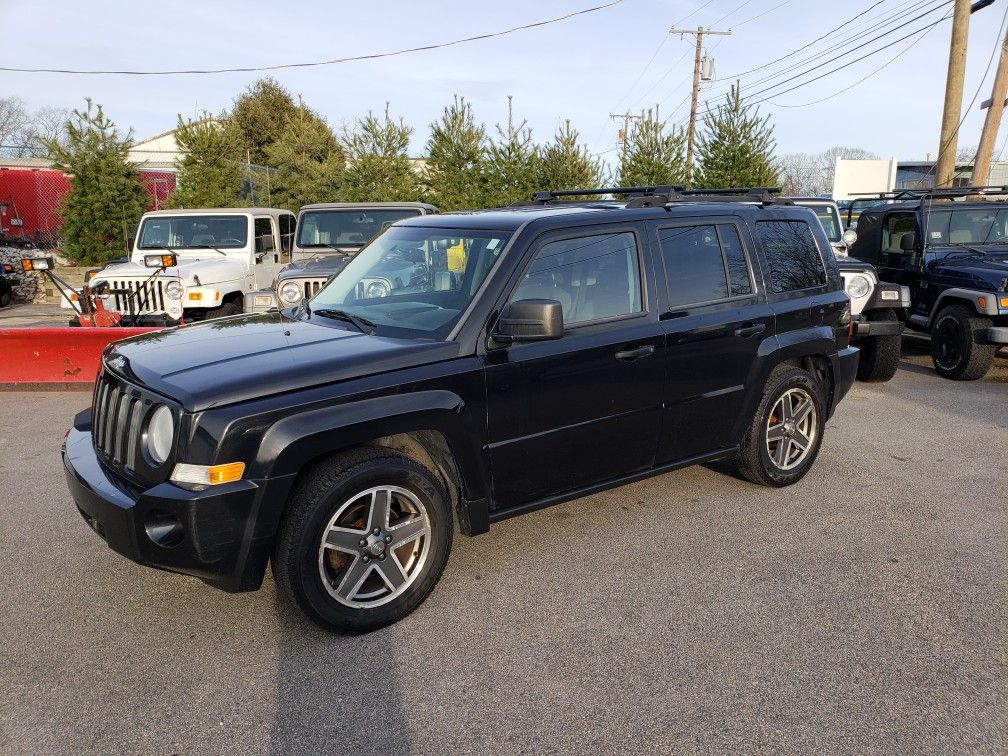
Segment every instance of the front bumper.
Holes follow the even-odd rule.
[[[1000,326],[988,327],[986,335],[988,343],[995,344],[1008,344],[1008,327]]]
[[[838,404],[847,394],[855,382],[858,367],[860,350],[856,347],[848,347],[839,350],[833,364],[835,381],[835,388],[830,413],[831,417]]]
[[[94,450],[90,430],[90,410],[78,415],[64,442],[62,451],[66,478],[72,497],[85,520],[113,550],[143,565],[194,576],[215,587],[230,592],[255,590],[260,586],[272,547],[280,515],[293,476],[267,480],[243,480],[194,492],[167,482],[135,494],[102,467]]]
[[[894,336],[902,334],[905,327],[903,321],[870,321],[866,316],[862,316],[862,319],[856,320],[854,324],[855,327],[854,336],[858,338],[870,336]]]

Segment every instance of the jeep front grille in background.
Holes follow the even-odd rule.
[[[92,412],[92,433],[94,445],[102,460],[121,471],[136,472],[144,418],[153,407],[162,402],[137,388],[103,371],[97,379]]]
[[[316,295],[325,283],[326,279],[322,278],[321,279],[307,280],[304,283],[304,295],[305,299],[309,299]]]
[[[122,313],[161,313],[166,310],[163,289],[163,281],[158,279],[152,281],[130,280],[114,280],[109,282],[110,288],[110,293],[114,296],[115,310]]]

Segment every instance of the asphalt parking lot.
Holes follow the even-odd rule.
[[[891,384],[856,386],[829,425],[819,462],[801,484],[785,490],[759,489],[736,478],[726,466],[683,470],[503,523],[478,539],[458,538],[447,571],[431,598],[404,622],[366,637],[326,635],[280,603],[270,577],[258,593],[227,596],[191,579],[139,567],[111,552],[78,516],[66,491],[59,459],[59,442],[73,412],[89,402],[85,393],[3,393],[0,414],[0,749],[6,753],[523,753],[640,751],[666,753],[1002,753],[1008,750],[1008,495],[1008,359],[1002,358],[984,381],[965,384],[941,380],[931,370],[925,341],[905,339],[907,359]]]

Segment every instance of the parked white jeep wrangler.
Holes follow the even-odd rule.
[[[242,313],[245,294],[271,285],[277,272],[288,261],[295,227],[295,215],[288,210],[260,208],[227,208],[192,210],[163,210],[146,213],[141,219],[128,262],[112,262],[90,276],[90,288],[99,294],[105,309],[120,312],[126,325],[169,325]],[[154,256],[175,254],[177,263],[169,267],[152,266]]]

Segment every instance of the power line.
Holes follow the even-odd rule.
[[[612,0],[607,3],[569,13],[561,16],[525,24],[494,32],[477,35],[444,42],[384,52],[344,57],[321,61],[290,63],[265,66],[257,66],[209,69],[164,70],[97,70],[42,68],[32,68],[0,66],[0,71],[22,73],[38,73],[84,75],[118,75],[141,76],[194,75],[232,73],[259,72],[340,64],[348,62],[386,58],[405,54],[433,50],[507,35],[513,33],[556,23],[609,8],[624,2],[626,0]]]

